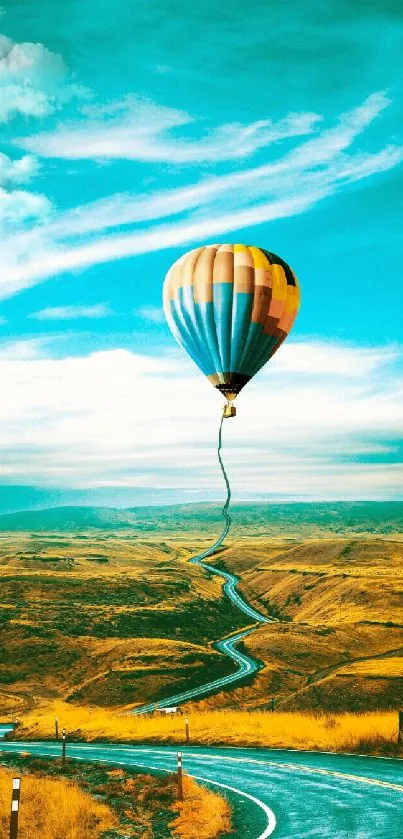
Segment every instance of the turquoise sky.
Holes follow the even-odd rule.
[[[73,498],[87,502],[124,503],[219,498],[220,488],[212,456],[218,399],[176,348],[161,314],[161,288],[167,268],[183,251],[201,242],[245,241],[279,253],[292,265],[302,284],[303,306],[283,361],[262,373],[240,401],[239,424],[227,432],[234,479],[242,498],[401,497],[402,323],[402,8],[399,2],[253,2],[201,3],[123,0],[38,0],[34,7],[26,0],[2,1],[0,21],[0,226],[2,262],[0,277],[0,357],[3,361],[3,408],[0,414],[0,468],[6,498],[23,498],[23,506]],[[257,438],[267,455],[270,469],[248,469]]]

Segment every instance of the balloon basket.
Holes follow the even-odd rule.
[[[236,407],[228,403],[228,404],[225,405],[223,415],[224,418],[230,418],[236,416]]]

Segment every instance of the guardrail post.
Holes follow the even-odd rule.
[[[398,740],[397,738],[398,745],[401,745],[403,741],[403,710],[399,710],[398,715]]]
[[[188,744],[190,740],[189,729],[189,721],[187,717],[185,720],[185,729],[186,743]]]
[[[59,739],[58,718],[55,718],[55,740],[58,741]]]
[[[183,772],[182,757],[182,753],[178,752],[177,757],[177,770],[178,792],[178,800],[182,802],[184,798],[183,791]]]
[[[66,731],[63,727],[62,734],[62,763],[63,767],[65,765],[66,755]]]
[[[18,835],[18,829],[19,807],[20,802],[21,780],[20,778],[13,778],[12,785],[12,798],[11,803],[10,826],[10,831],[9,835],[10,839],[17,839]]]

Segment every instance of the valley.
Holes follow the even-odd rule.
[[[207,547],[216,533],[208,516],[203,526],[191,532],[165,530],[157,536],[155,530],[80,528],[69,510],[70,531],[5,531],[0,534],[0,693],[3,710],[17,716],[41,703],[59,701],[96,707],[126,708],[157,701],[233,672],[234,664],[212,646],[215,641],[249,625],[251,621],[223,597],[220,579],[187,560]],[[291,536],[250,535],[247,520],[254,513],[246,509],[244,529],[239,521],[222,551],[208,561],[240,577],[239,592],[271,622],[258,626],[238,647],[263,665],[261,671],[245,682],[188,705],[200,710],[239,707],[252,710],[270,708],[273,699],[278,710],[361,711],[396,708],[401,700],[403,685],[403,535],[398,532],[384,534],[385,522],[379,524],[380,533],[348,532],[348,521],[340,525],[341,534],[330,533],[327,523],[314,526],[310,535],[294,528]]]

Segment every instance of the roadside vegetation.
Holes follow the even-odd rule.
[[[53,698],[76,705],[109,709],[114,715],[120,709],[158,701],[234,672],[234,663],[214,649],[211,643],[245,627],[250,621],[223,596],[220,578],[187,561],[212,541],[211,516],[201,530],[174,532],[159,517],[163,512],[154,511],[162,530],[96,530],[61,532],[0,533],[0,582],[2,593],[0,609],[0,707],[15,718]],[[254,536],[249,529],[258,512],[248,508],[243,514],[246,529],[210,562],[228,569],[240,578],[239,588],[248,602],[272,620],[258,627],[243,641],[245,652],[263,665],[255,676],[198,702],[198,710],[234,709],[266,710],[274,699],[277,711],[322,713],[363,712],[399,708],[403,687],[403,534],[383,529],[377,519],[377,533],[352,531],[358,508],[350,509],[352,519],[339,520],[333,507],[316,506],[293,511],[297,515],[318,517],[318,529],[291,528],[285,536],[285,519],[277,519],[279,536],[271,537],[270,508],[265,532],[263,518]],[[365,522],[373,509],[375,523],[378,507],[364,504]],[[332,516],[340,531],[331,534],[328,526]]]
[[[31,774],[23,775],[18,835],[19,839],[85,839],[97,839],[111,830],[117,825],[117,819],[113,811],[106,805],[96,800],[74,783],[65,779],[57,779]],[[13,772],[0,766],[0,839],[8,839],[9,835],[10,803]]]
[[[69,761],[62,767],[60,760],[38,758],[28,755],[6,754],[1,755],[1,761],[9,768],[0,767],[0,839],[8,839],[11,789],[11,779],[17,772],[22,778],[22,788],[18,839],[134,839],[139,836],[145,839],[213,839],[231,831],[231,810],[226,798],[212,791],[185,774],[183,778],[184,802],[177,801],[177,778],[175,774],[146,775],[129,768],[114,768],[107,765]]]
[[[360,751],[377,754],[397,754],[403,751],[397,744],[398,712],[373,712],[358,714],[347,713],[339,714],[287,712],[272,712],[220,710],[194,711],[189,706],[185,711],[189,720],[191,744],[243,746],[275,748],[288,748],[342,751]],[[146,743],[185,743],[185,725],[183,716],[170,715],[166,716],[154,715],[134,716],[130,714],[109,714],[100,708],[79,707],[59,702],[52,706],[45,706],[23,718],[20,725],[13,734],[13,739],[54,739],[54,718],[58,716],[59,726],[66,727],[68,738],[73,740]]]
[[[231,811],[227,800],[222,796],[204,786],[199,785],[193,778],[185,775],[183,779],[184,787],[184,801],[177,804],[178,815],[170,825],[174,837],[181,839],[213,839],[229,832],[231,828]]]

